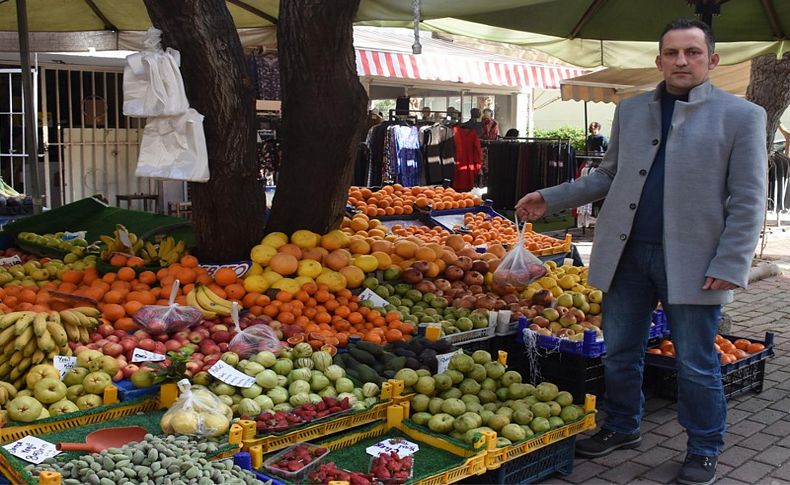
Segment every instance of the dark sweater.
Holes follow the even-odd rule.
[[[644,185],[632,228],[630,240],[658,244],[663,244],[663,206],[666,142],[675,106],[675,101],[688,101],[688,94],[676,96],[664,91],[661,100],[661,118],[662,132],[658,151]]]

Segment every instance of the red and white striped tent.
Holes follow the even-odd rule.
[[[552,89],[560,89],[560,81],[582,75],[586,73],[584,69],[559,66],[528,64],[524,63],[487,61],[476,58],[468,58],[452,56],[438,56],[426,54],[416,55],[398,52],[389,52],[364,49],[356,49],[356,62],[358,75],[364,76],[459,83],[512,88],[516,90],[529,88]]]
[[[411,45],[414,41],[411,31],[403,29],[374,29],[366,27],[355,27],[356,64],[358,74],[362,77],[455,83],[504,88],[521,91],[531,88],[548,89],[560,89],[560,81],[585,74],[588,70],[562,64],[546,64],[527,61],[470,47],[431,37],[427,34],[421,35],[422,55],[411,54]]]

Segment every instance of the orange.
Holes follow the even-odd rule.
[[[214,279],[217,284],[223,287],[236,283],[237,277],[235,271],[229,268],[221,268],[214,274]]]
[[[126,266],[131,267],[140,267],[144,266],[144,262],[142,258],[135,256],[134,257],[130,257],[127,261]]]
[[[122,318],[126,315],[125,309],[121,305],[108,303],[103,305],[101,309],[103,317],[112,322],[114,322]]]
[[[197,268],[199,263],[198,259],[194,256],[190,255],[186,255],[181,259],[180,264],[186,268]]]
[[[136,278],[136,274],[133,268],[125,267],[119,269],[117,273],[117,278],[123,281],[130,281]]]
[[[121,254],[116,254],[111,257],[110,261],[109,261],[112,266],[125,266],[128,260],[129,259],[125,256]]]

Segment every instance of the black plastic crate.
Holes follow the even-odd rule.
[[[457,347],[462,349],[466,352],[471,353],[478,350],[483,350],[495,355],[499,349],[494,347],[493,343],[494,341],[494,337],[486,337],[484,338],[467,342],[461,342],[453,345]]]
[[[758,394],[762,392],[765,374],[765,367],[767,359],[774,356],[773,345],[774,334],[768,331],[764,341],[753,339],[748,340],[765,345],[765,349],[733,363],[726,364],[721,366],[722,379],[725,397],[730,398],[751,391]],[[677,401],[677,373],[674,357],[647,353],[645,360],[645,368],[644,389],[653,395],[669,400]],[[733,341],[741,337],[721,335],[726,338]]]
[[[478,484],[523,484],[536,482],[557,473],[567,475],[572,472],[574,460],[575,437],[570,437],[563,440],[532,452],[514,460],[506,462],[498,469],[490,471],[484,474],[466,479],[461,483]]]

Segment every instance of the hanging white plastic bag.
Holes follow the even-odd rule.
[[[147,31],[142,52],[127,56],[123,79],[123,113],[128,116],[137,117],[148,117],[177,115],[186,112],[189,107],[180,70],[180,52],[170,48],[164,51],[161,48],[161,31],[152,27]]]
[[[185,114],[178,116],[157,117],[148,119],[143,133],[135,176],[140,177],[181,180],[195,182],[206,182],[210,179],[206,143],[203,128],[203,115],[190,108]]]
[[[518,234],[518,239],[516,243],[503,258],[493,275],[493,287],[499,294],[504,294],[523,291],[531,282],[545,275],[547,270],[543,263],[525,247],[524,229],[519,225],[517,215],[515,222]]]
[[[192,388],[187,379],[183,379],[177,383],[181,395],[162,417],[160,424],[162,431],[167,434],[178,434],[198,436],[216,437],[225,434],[229,429],[233,411],[214,394],[206,388],[198,387]]]
[[[282,345],[273,329],[264,323],[255,324],[242,330],[239,323],[238,312],[238,303],[234,301],[233,303],[231,316],[235,326],[236,334],[229,343],[228,350],[237,354],[240,358],[244,359],[263,351],[270,351],[277,355],[281,349]]]

